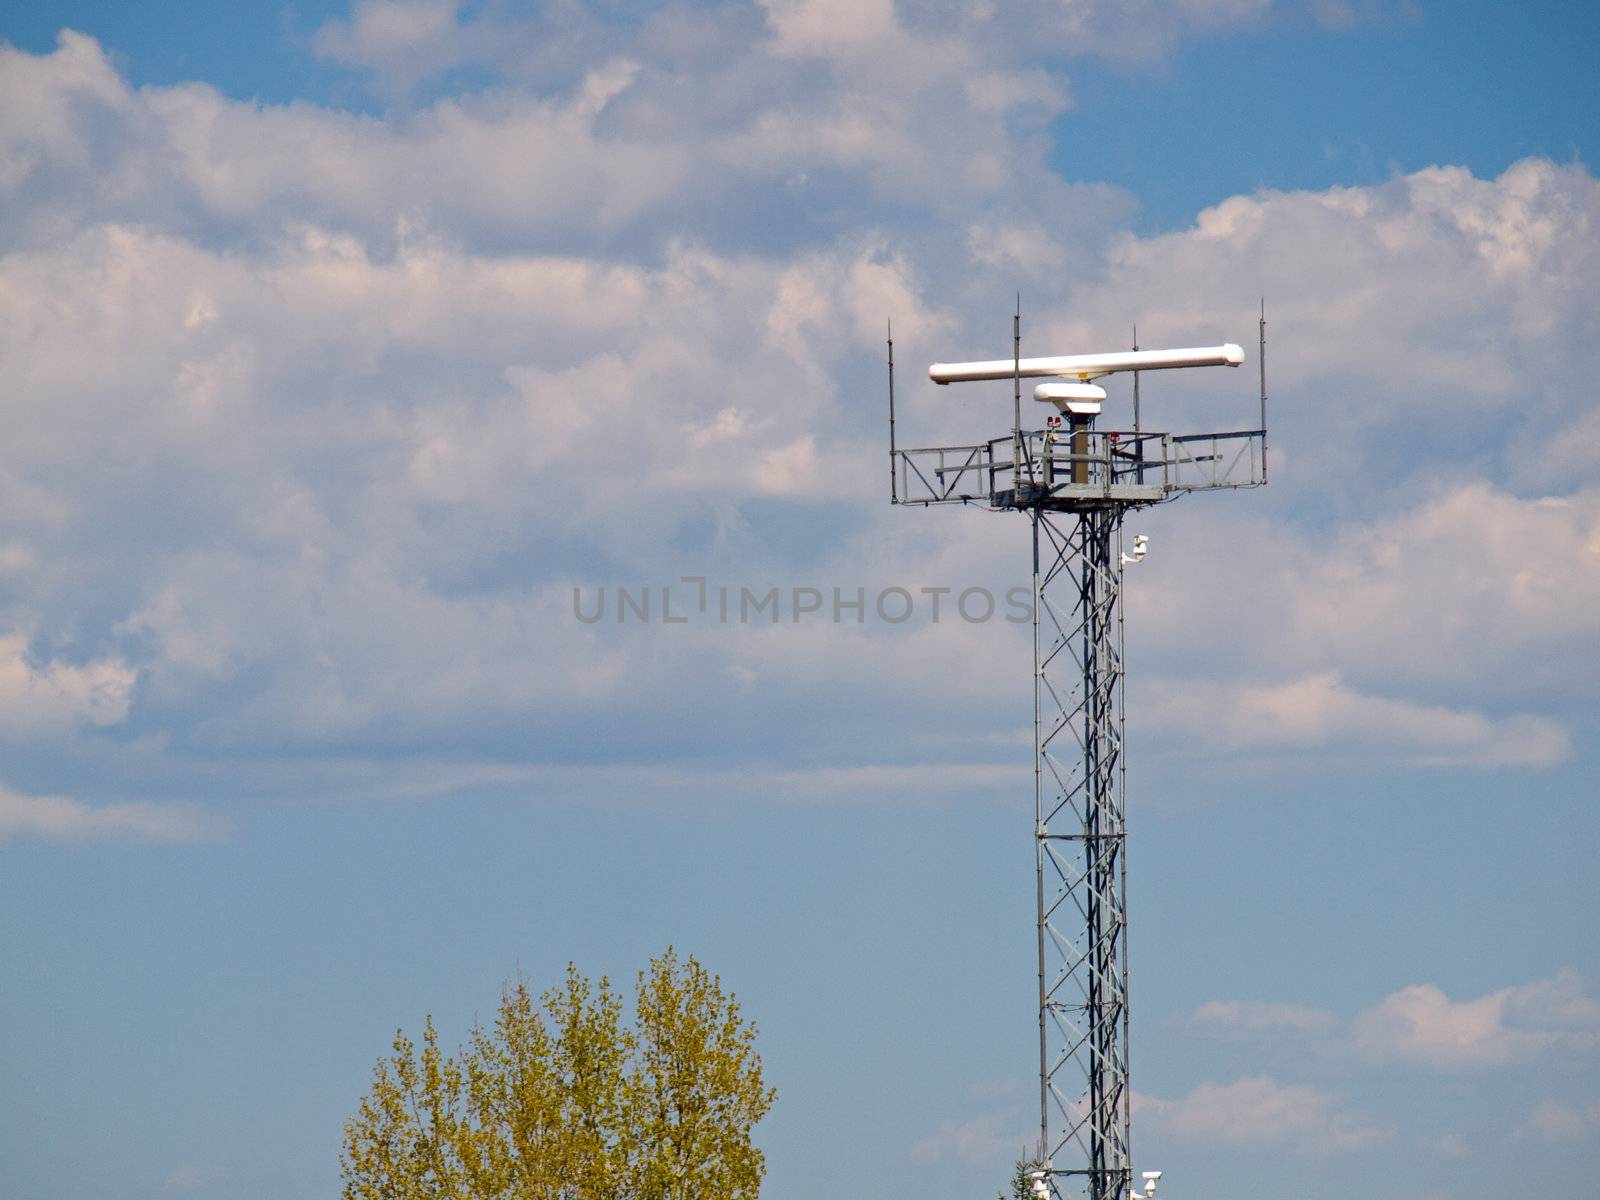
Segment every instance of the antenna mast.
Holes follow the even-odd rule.
[[[1261,448],[1261,464],[1262,482],[1266,483],[1267,475],[1266,432],[1267,424],[1266,343],[1266,325],[1264,301],[1264,295],[1261,300],[1258,334],[1259,402],[1259,423],[1262,437]]]
[[[1133,426],[1136,437],[1135,453],[1137,461],[1142,465],[1143,459],[1143,445],[1137,436],[1142,430],[1141,408],[1140,371],[1134,370],[1133,375]],[[1135,321],[1133,328],[1132,350],[1136,353],[1139,349],[1137,325]],[[1142,472],[1140,478],[1142,482]]]
[[[892,329],[892,319],[886,322],[888,381],[888,400],[890,463],[891,503],[895,496],[896,447],[895,418],[895,386]]]
[[[1017,292],[1013,323],[1013,344],[1014,348],[1013,367],[1013,391],[1014,411],[1013,434],[1013,461],[1022,462],[1021,419],[1021,408],[1020,397],[1021,393],[1020,318],[1020,292]]]

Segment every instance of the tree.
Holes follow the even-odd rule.
[[[1005,1193],[998,1193],[995,1200],[1035,1200],[1033,1185],[1032,1172],[1038,1169],[1039,1163],[1037,1159],[1023,1157],[1015,1163],[1011,1181],[1009,1198]]]
[[[621,1000],[604,977],[594,985],[570,964],[564,982],[535,999],[522,981],[504,988],[493,1027],[475,1026],[457,1058],[442,1054],[431,1015],[424,1025],[421,1052],[401,1030],[375,1070],[371,1088],[346,1126],[341,1162],[346,1200],[753,1200],[765,1172],[764,1157],[752,1142],[752,1131],[776,1096],[764,1083],[753,1024],[744,1020],[735,997],[693,957],[681,962],[671,947],[637,977],[634,1027],[624,1025]]]

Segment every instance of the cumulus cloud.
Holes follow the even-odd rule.
[[[1593,674],[1569,670],[1600,642],[1600,495],[1588,488],[1568,495],[1523,497],[1478,481],[1439,490],[1393,513],[1316,529],[1206,514],[1184,524],[1182,535],[1162,539],[1129,587],[1127,610],[1167,677],[1141,685],[1130,698],[1136,714],[1230,750],[1338,756],[1347,752],[1430,766],[1550,766],[1568,759],[1573,740],[1563,713],[1582,711],[1595,700]],[[1208,628],[1207,653],[1221,649],[1257,677],[1217,679],[1207,658],[1203,675],[1191,671],[1191,629]],[[1185,597],[1178,607],[1157,601],[1177,591]]]
[[[318,29],[312,39],[313,51],[320,57],[376,70],[405,91],[423,79],[464,62],[470,53],[457,20],[459,0],[357,0],[350,20],[330,20]]]
[[[18,635],[0,636],[0,733],[36,733],[69,729],[78,725],[109,726],[126,720],[137,675],[123,661],[107,658],[79,665],[58,661],[34,662],[28,656],[26,640]]]
[[[1186,1141],[1261,1149],[1279,1149],[1318,1155],[1359,1151],[1386,1142],[1394,1132],[1357,1112],[1345,1109],[1338,1096],[1308,1085],[1282,1083],[1265,1075],[1240,1078],[1226,1083],[1204,1082],[1176,1101],[1142,1096],[1135,1102],[1141,1118],[1171,1135]]]
[[[1553,1100],[1539,1103],[1524,1125],[1523,1131],[1542,1140],[1553,1142],[1573,1142],[1600,1137],[1600,1101],[1582,1105],[1568,1105]]]
[[[1040,50],[1068,56],[1090,56],[1126,65],[1159,63],[1185,39],[1258,24],[1274,9],[1274,0],[1124,0],[1018,0],[1006,4],[966,3],[954,6],[934,0],[901,0],[907,22],[918,26],[956,23],[966,37],[1002,45],[1020,40]]]
[[[1528,714],[1495,719],[1478,712],[1355,692],[1330,670],[1277,684],[1208,686],[1190,681],[1154,685],[1146,713],[1168,736],[1183,735],[1184,741],[1230,752],[1283,751],[1355,752],[1369,761],[1378,755],[1416,766],[1550,766],[1567,759],[1571,742],[1560,722]]]
[[[1435,985],[1425,984],[1403,988],[1357,1017],[1352,1030],[1353,1043],[1360,1052],[1379,1060],[1412,1062],[1443,1069],[1464,1069],[1530,1061],[1554,1053],[1592,1052],[1600,1047],[1600,1003],[1587,996],[1577,975],[1566,972],[1547,980],[1505,988],[1475,999],[1454,1001]]]
[[[1100,58],[1123,64],[1158,63],[1185,38],[1260,23],[1274,7],[1274,0],[1090,0],[952,4],[923,0],[760,0],[759,11],[774,57],[852,60],[876,51],[875,69],[881,70],[906,49],[946,39],[977,47],[983,60],[1011,58],[1030,64],[1045,55]],[[559,73],[560,60],[583,61],[608,44],[634,39],[670,43],[690,21],[703,38],[712,27],[757,34],[746,5],[717,4],[696,15],[667,5],[647,5],[631,28],[600,8],[552,4],[530,14],[491,4],[464,11],[458,0],[357,0],[349,19],[329,19],[312,35],[312,50],[321,58],[367,71],[389,98],[403,98],[419,85],[466,64],[504,80],[541,81]],[[1324,28],[1349,29],[1372,17],[1385,5],[1368,0],[1316,7]]]
[[[1408,1064],[1449,1071],[1530,1063],[1558,1055],[1590,1054],[1600,1049],[1600,1002],[1588,995],[1581,977],[1567,970],[1549,978],[1506,987],[1476,998],[1453,1000],[1437,985],[1425,983],[1405,986],[1345,1021],[1326,1009],[1256,1001],[1208,1001],[1188,1017],[1191,1024],[1210,1033],[1303,1049],[1318,1044],[1331,1051],[1351,1052],[1373,1064]]]
[[[1481,478],[1506,481],[1517,494],[1563,494],[1592,481],[1594,461],[1568,445],[1577,425],[1594,407],[1588,379],[1600,316],[1578,299],[1600,281],[1600,249],[1591,231],[1600,212],[1600,187],[1583,167],[1533,159],[1514,164],[1495,179],[1478,179],[1460,167],[1432,167],[1370,187],[1235,196],[1199,214],[1194,227],[1151,238],[1124,235],[1107,248],[1105,268],[1037,318],[1045,340],[1058,345],[1122,344],[1129,318],[1138,318],[1142,337],[1177,345],[1202,344],[1222,329],[1250,331],[1255,297],[1267,297],[1272,423],[1279,455],[1276,485],[1339,499],[1367,516],[1402,494],[1410,506],[1434,489]],[[1158,380],[1145,388],[1146,419],[1192,429],[1196,403],[1242,391],[1230,379],[1184,378],[1181,409]]]
[[[362,73],[383,98],[399,105],[427,92],[458,68],[470,68],[480,79],[485,75],[533,89],[565,85],[638,33],[612,13],[594,5],[554,4],[515,7],[499,3],[464,5],[457,0],[355,0],[348,18],[330,18],[314,31],[310,40],[311,51],[323,61],[343,64]]]
[[[1240,1035],[1275,1034],[1319,1034],[1331,1030],[1337,1023],[1337,1017],[1328,1010],[1302,1005],[1256,1001],[1209,1001],[1196,1010],[1189,1020],[1208,1030]]]
[[[1412,764],[1545,765],[1569,755],[1571,713],[1594,701],[1592,673],[1576,669],[1600,638],[1600,502],[1583,487],[1594,406],[1563,384],[1592,374],[1595,182],[1583,169],[1529,161],[1490,181],[1442,167],[1363,189],[1237,197],[1163,238],[1117,234],[1120,199],[1050,172],[1044,126],[1071,103],[1066,82],[963,32],[1004,16],[977,10],[941,27],[914,5],[851,7],[791,2],[741,16],[668,8],[616,38],[571,26],[572,69],[369,118],[315,107],[238,104],[201,85],[132,89],[91,39],[67,32],[52,55],[0,49],[0,378],[14,408],[2,446],[0,721],[125,728],[182,752],[250,747],[362,755],[445,749],[508,767],[605,753],[625,725],[640,756],[807,759],[781,730],[836,731],[844,790],[929,749],[975,770],[1003,753],[1025,640],[1008,627],[802,627],[624,631],[577,626],[567,611],[573,585],[660,582],[721,569],[732,583],[1014,585],[1022,527],[982,513],[937,520],[882,509],[882,332],[892,316],[902,362],[1002,353],[1015,275],[1042,269],[1026,336],[1061,348],[1120,343],[1129,316],[1161,341],[1238,339],[1248,297],[1272,294],[1280,506],[1264,519],[1186,504],[1183,538],[1165,539],[1130,588],[1130,630],[1168,678],[1129,695],[1132,717],[1290,759],[1351,747]],[[417,79],[479,56],[491,11],[368,3],[318,36],[322,53]],[[991,437],[999,407],[919,386],[912,368],[903,387],[902,429],[930,442]],[[1260,5],[1177,6],[1176,28],[1258,19]],[[1111,28],[1117,6],[1077,6],[1080,29]],[[1189,423],[1152,384],[1146,413]],[[862,73],[851,56],[883,42],[884,68]],[[1215,564],[1226,554],[1252,581],[1246,595]],[[1206,403],[1238,379],[1195,383]],[[1534,389],[1508,413],[1507,388]]]
[[[892,0],[761,0],[783,53],[852,54],[878,46],[894,34],[897,28]]]
[[[204,838],[216,828],[213,820],[188,807],[151,803],[133,803],[92,806],[66,797],[22,794],[0,786],[0,841],[27,837],[50,840],[71,841],[123,838],[164,842],[190,842]]]
[[[1586,489],[1570,494],[1521,497],[1480,482],[1444,489],[1412,509],[1364,528],[1342,531],[1321,561],[1296,564],[1309,573],[1294,599],[1292,636],[1366,672],[1405,653],[1431,664],[1429,669],[1458,687],[1470,679],[1501,674],[1522,685],[1523,696],[1563,685],[1544,665],[1600,643],[1600,491]],[[1568,686],[1587,682],[1571,677]]]
[[[0,246],[54,242],[97,221],[136,222],[209,243],[252,242],[302,222],[391,247],[400,226],[417,224],[478,249],[556,249],[647,257],[675,237],[726,245],[819,243],[846,229],[925,226],[931,215],[1004,203],[1039,215],[1070,206],[1080,228],[1126,206],[1112,189],[1068,186],[1047,168],[1043,142],[1015,133],[1053,118],[1066,101],[1048,73],[1000,69],[957,38],[899,30],[885,66],[870,72],[788,55],[761,30],[685,9],[663,14],[645,30],[595,40],[566,76],[542,88],[501,87],[439,99],[381,120],[299,104],[267,107],[227,100],[205,84],[134,90],[121,78],[92,38],[64,31],[57,52],[42,57],[0,47],[0,96],[12,101],[0,116],[0,192],[9,206]],[[351,28],[329,27],[319,45],[382,41],[361,22],[392,27],[395,53],[455,58],[452,40],[425,32],[449,5],[363,6]]]
[[[986,1166],[1008,1154],[1015,1155],[1030,1144],[1029,1132],[1024,1121],[1001,1115],[985,1114],[962,1121],[944,1119],[936,1131],[915,1143],[910,1153],[914,1161],[926,1163],[954,1161]],[[1038,1140],[1035,1130],[1032,1140]]]

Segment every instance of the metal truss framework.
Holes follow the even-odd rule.
[[[1057,1197],[1115,1200],[1128,1196],[1131,1182],[1125,828],[1122,757],[1121,505],[1112,503],[1067,514],[1031,508],[1033,541],[1036,863],[1040,1070],[1040,1146],[1050,1185]]]

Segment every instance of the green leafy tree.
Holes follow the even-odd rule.
[[[346,1126],[341,1166],[347,1200],[753,1200],[765,1172],[764,1158],[751,1136],[776,1095],[763,1081],[754,1025],[744,1019],[736,999],[692,957],[682,961],[670,948],[638,976],[633,1027],[624,1024],[621,1000],[604,977],[595,985],[570,966],[564,982],[536,999],[522,982],[505,988],[493,1027],[475,1027],[456,1058],[442,1054],[431,1016],[425,1024],[421,1049],[398,1031],[390,1054],[378,1061],[370,1090]]]

